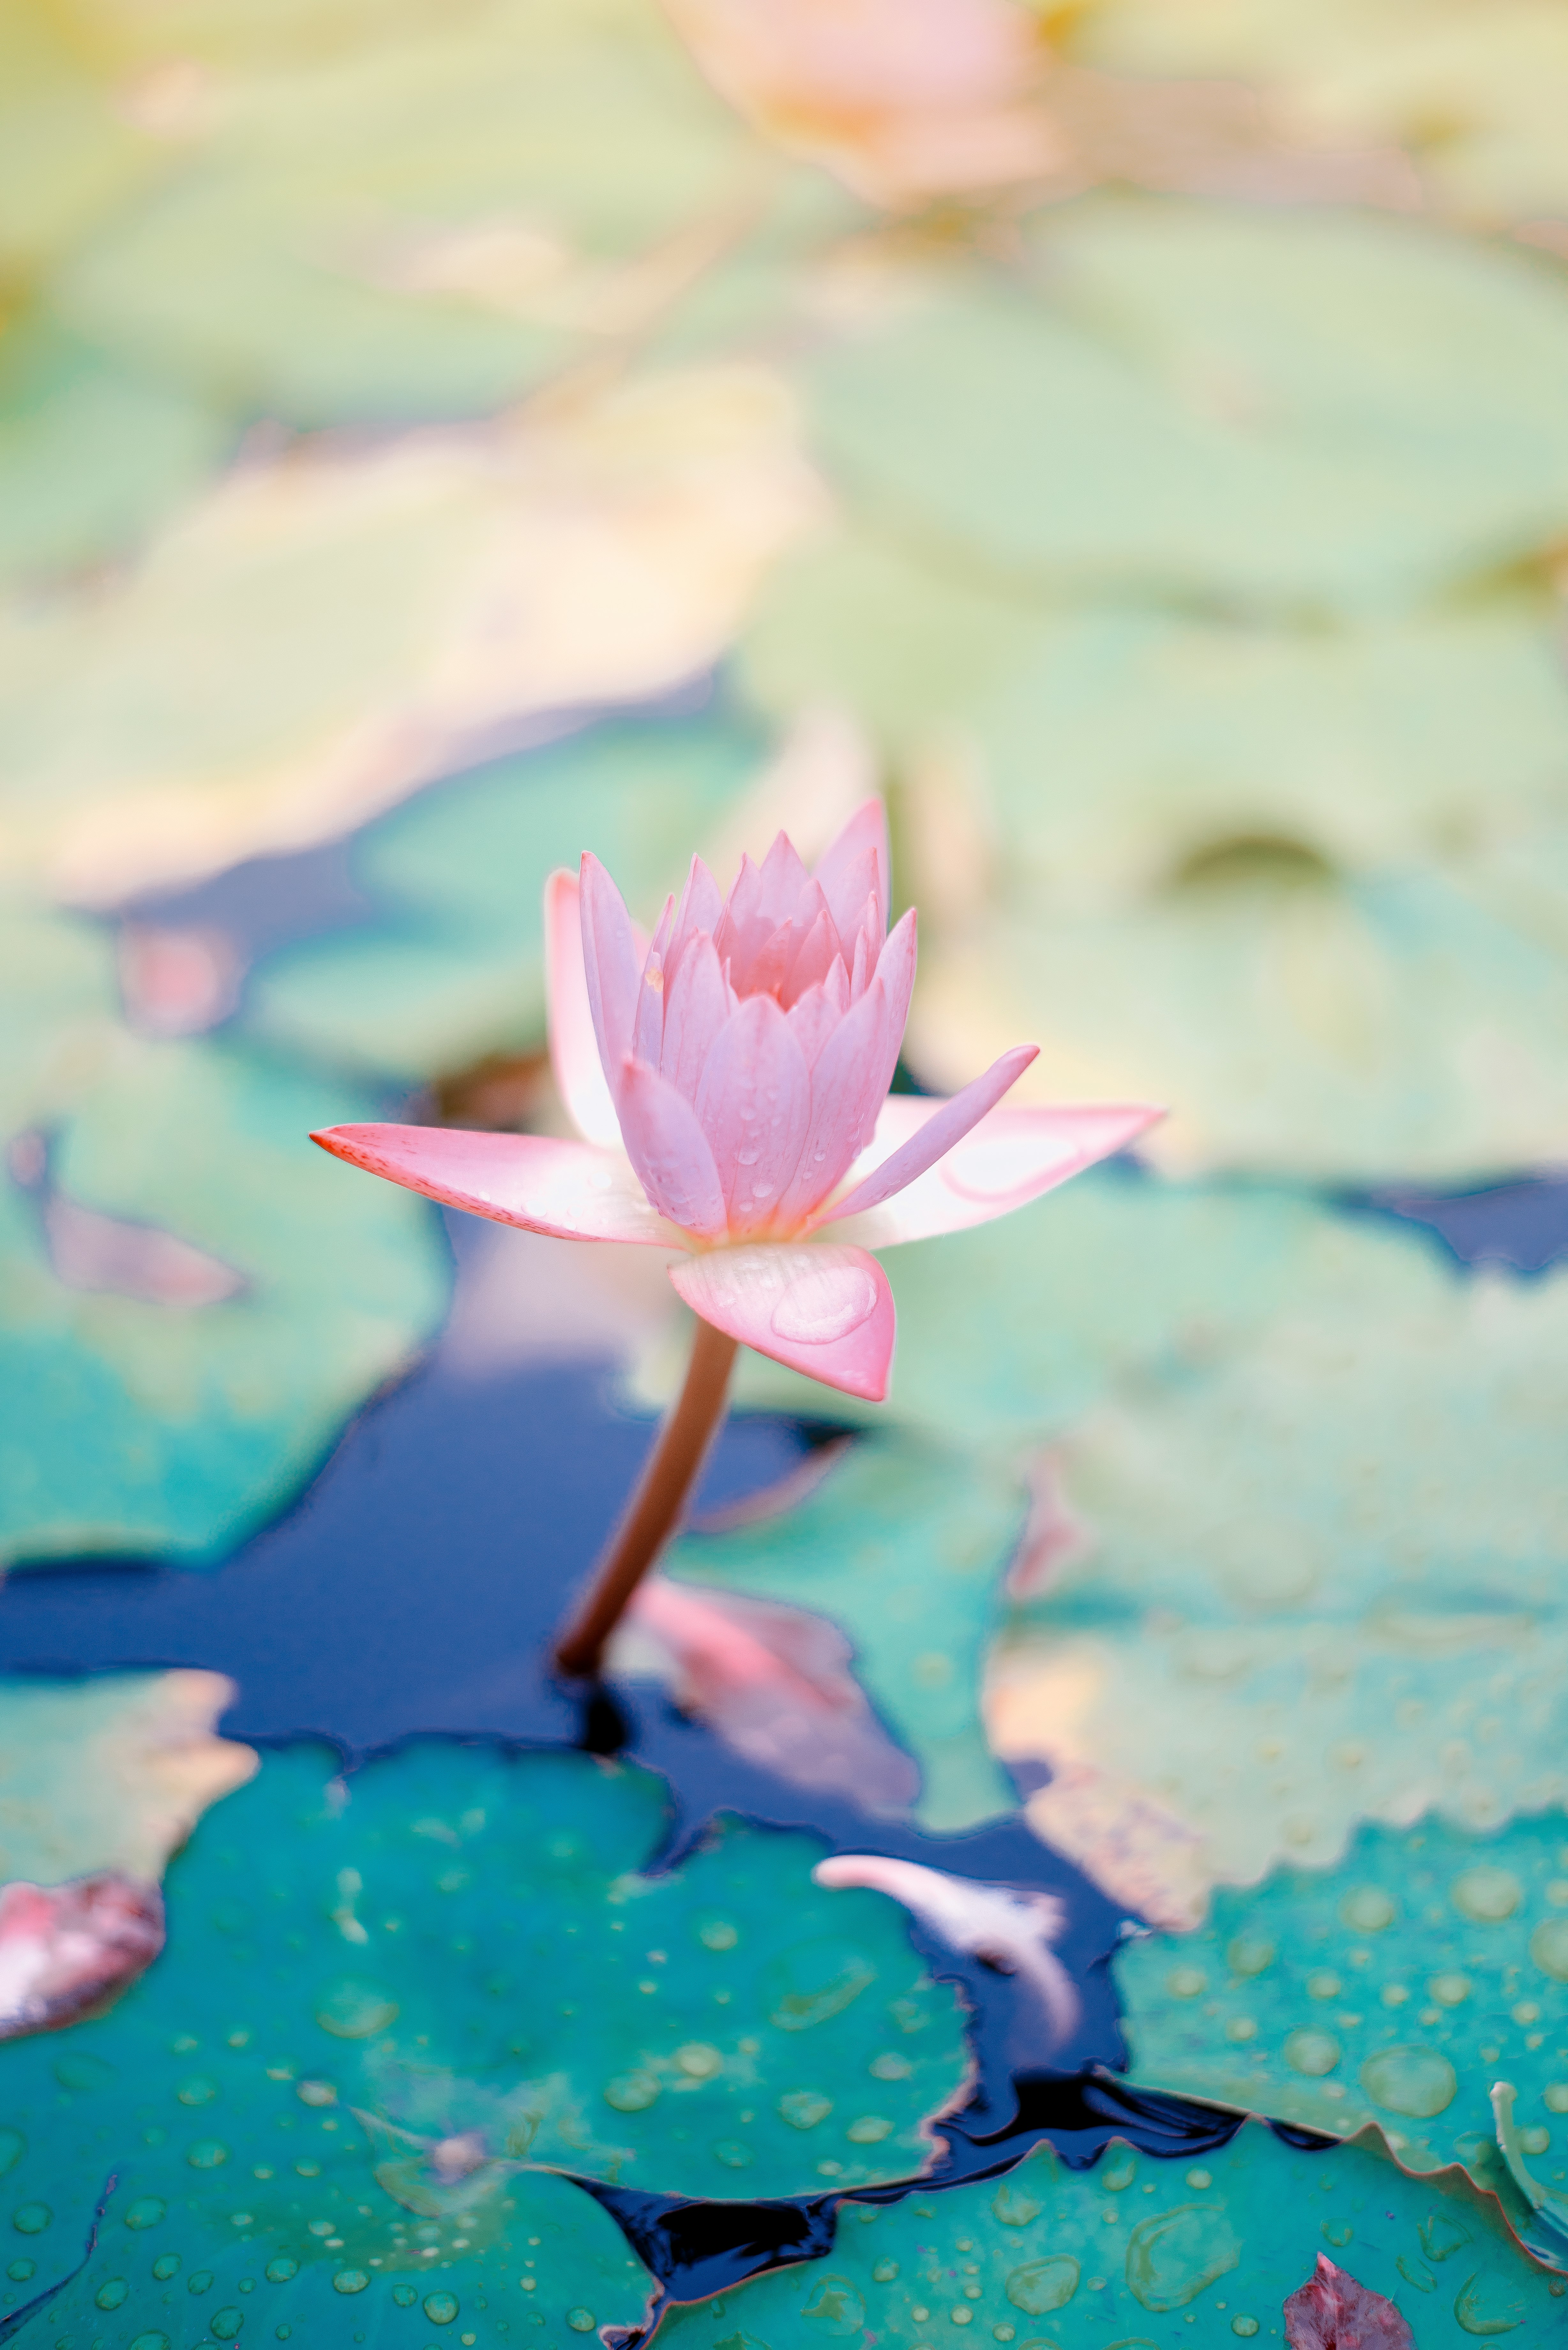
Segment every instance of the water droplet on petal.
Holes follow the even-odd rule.
[[[805,1264],[793,1277],[773,1311],[770,1326],[774,1335],[786,1341],[806,1345],[827,1344],[843,1338],[869,1319],[877,1303],[877,1290],[872,1276],[860,1266],[820,1271]]]

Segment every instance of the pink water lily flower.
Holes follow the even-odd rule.
[[[890,1094],[916,972],[916,918],[912,910],[888,933],[889,862],[884,808],[876,799],[860,807],[810,873],[782,832],[759,868],[747,858],[726,899],[700,858],[649,941],[636,927],[605,868],[585,854],[579,879],[559,871],[547,884],[545,915],[551,1050],[561,1093],[584,1140],[383,1124],[336,1127],[313,1138],[339,1158],[455,1207],[550,1235],[649,1245],[679,1253],[670,1277],[690,1308],[721,1333],[844,1391],[878,1402],[886,1396],[896,1325],[891,1290],[873,1250],[980,1223],[1019,1207],[1132,1140],[1162,1113],[1145,1106],[999,1108],[997,1105],[1038,1048],[1016,1046],[950,1100]]]

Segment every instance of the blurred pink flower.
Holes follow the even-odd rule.
[[[1016,1046],[950,1100],[890,1094],[916,969],[916,918],[912,910],[887,934],[889,865],[884,810],[875,799],[859,809],[810,874],[782,832],[760,868],[746,858],[726,900],[700,858],[649,941],[636,928],[604,867],[585,854],[580,880],[558,871],[546,886],[545,920],[552,1054],[561,1093],[585,1140],[392,1125],[347,1125],[312,1138],[334,1155],[454,1207],[551,1235],[664,1247],[683,1253],[670,1276],[686,1304],[720,1331],[829,1385],[876,1401],[885,1398],[896,1326],[891,1289],[871,1250],[981,1223],[1022,1205],[1132,1140],[1162,1113],[1146,1106],[998,1109],[996,1105],[1038,1049]]]

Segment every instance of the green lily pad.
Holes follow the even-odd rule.
[[[92,46],[34,0],[15,0],[0,24],[0,262],[12,284],[48,266],[74,240],[158,170],[161,159],[152,140],[136,128],[108,78],[93,71],[84,54]]]
[[[623,0],[605,9],[503,4],[468,16],[363,25],[363,36],[225,79],[210,98],[188,161],[77,250],[55,288],[63,313],[98,340],[300,423],[482,413],[518,395],[575,352],[626,335],[687,273],[661,245],[734,206],[752,145],[651,5]]]
[[[578,1755],[524,1755],[432,1744],[369,1765],[344,1785],[322,1749],[286,1749],[199,1831],[168,1874],[169,1950],[107,2018],[0,2051],[0,2110],[44,2162],[10,2174],[13,2204],[49,2204],[61,2239],[77,2232],[112,2167],[121,2210],[152,2197],[185,2214],[185,2268],[212,2267],[240,2229],[256,2272],[275,2259],[380,2272],[458,2259],[513,2232],[504,2199],[540,2168],[680,2194],[754,2198],[911,2176],[932,2154],[927,2119],[961,2088],[968,2064],[957,1998],[924,1976],[898,1905],[875,1893],[818,1890],[810,1880],[819,1842],[726,1822],[710,1845],[669,1876],[641,1874],[666,1823],[662,1782]],[[102,2084],[90,2113],[104,2136],[77,2145],[57,2115],[59,2064]]]
[[[219,409],[147,372],[127,368],[34,318],[12,327],[0,344],[0,575],[55,574],[119,556],[136,544],[175,500],[195,487],[216,467],[234,434],[231,423]]]
[[[1209,1922],[1195,1932],[1126,1944],[1115,1962],[1135,2079],[1346,2136],[1376,2122],[1406,2168],[1424,2172],[1458,2160],[1490,2185],[1501,2172],[1490,2092],[1502,2080],[1517,2092],[1513,2118],[1539,2187],[1568,2199],[1568,1820],[1557,1811],[1480,1837],[1428,1816],[1413,1828],[1363,1827],[1334,1870],[1278,1870],[1251,1891],[1217,1891]]]
[[[232,1047],[134,1038],[113,1019],[107,944],[84,926],[12,911],[5,934],[18,982],[7,997],[27,1014],[9,1024],[0,1063],[0,1108],[24,1161],[54,1142],[43,1195],[9,1183],[0,1190],[0,1252],[5,1263],[4,1407],[0,1413],[0,1556],[26,1565],[88,1551],[160,1552],[194,1564],[213,1559],[285,1501],[345,1419],[440,1322],[449,1282],[437,1232],[421,1204],[386,1186],[351,1200],[306,1142],[309,1128],[343,1112],[344,1092]],[[136,1269],[166,1232],[203,1282],[170,1295]],[[85,1225],[94,1245],[71,1253],[68,1243]]]
[[[906,1434],[890,1434],[856,1446],[813,1494],[780,1515],[730,1534],[687,1536],[667,1561],[676,1577],[805,1607],[841,1626],[854,1642],[856,1677],[923,1774],[918,1815],[933,1832],[955,1832],[1012,1807],[1013,1789],[987,1748],[979,1711],[978,1686],[983,1653],[996,1619],[1002,1577],[1020,1534],[1023,1507],[1012,1479]]]
[[[755,729],[719,711],[701,719],[613,723],[428,793],[361,835],[353,851],[356,878],[387,912],[377,922],[281,951],[259,964],[246,1003],[249,1025],[286,1045],[411,1080],[470,1063],[486,1053],[542,1048],[545,1037],[542,896],[547,873],[595,850],[639,913],[656,913],[665,889],[679,886],[692,848],[754,774],[765,746]]]
[[[1036,1601],[991,1659],[988,1720],[1001,1753],[1046,1762],[1052,1780],[1030,1800],[1034,1825],[1142,1914],[1175,1925],[1201,1916],[1210,1886],[1251,1884],[1279,1864],[1333,1865],[1361,1819],[1404,1823],[1435,1804],[1459,1826],[1479,1830],[1568,1796],[1562,1759],[1568,1634],[1558,1594],[1568,1503],[1558,1438],[1568,1278],[1527,1285],[1459,1279],[1421,1243],[1375,1225],[1343,1226],[1334,1255],[1318,1253],[1315,1283],[1241,1341],[1147,1370],[1052,1445],[1048,1469],[1060,1537]],[[1507,1736],[1478,1734],[1480,1719],[1507,1725]]]
[[[215,1721],[231,1698],[231,1686],[216,1674],[182,1670],[100,1678],[86,1682],[12,1681],[5,1684],[0,1711],[0,1881],[52,1885],[109,1868],[156,1881],[171,1852],[183,1843],[203,1810],[251,1777],[257,1762],[250,1748],[213,1735]]]
[[[847,496],[971,563],[1044,587],[1147,587],[1274,606],[1354,611],[1399,604],[1542,548],[1568,518],[1568,430],[1551,390],[1568,363],[1568,317],[1548,270],[1407,223],[1327,213],[1248,211],[1165,199],[1096,198],[1042,215],[1027,271],[934,271],[810,371],[820,446]]]
[[[1299,2152],[1254,2122],[1198,2163],[1152,2161],[1115,2141],[1093,2170],[1071,2173],[1044,2147],[1002,2178],[884,2207],[844,2204],[832,2249],[821,2261],[778,2272],[704,2304],[671,2310],[659,2332],[681,2350],[739,2342],[758,2350],[804,2350],[826,2337],[927,2345],[972,2324],[975,2338],[1054,2350],[1176,2350],[1193,2340],[1280,2339],[1282,2303],[1311,2276],[1320,2251],[1402,2309],[1424,2350],[1459,2349],[1478,2333],[1527,2324],[1542,2341],[1562,2325],[1562,2280],[1547,2276],[1521,2253],[1490,2202],[1455,2180],[1412,2180],[1374,2151],[1345,2147],[1324,2156]]]

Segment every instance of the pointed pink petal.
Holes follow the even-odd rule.
[[[1416,2350],[1410,2325],[1394,2303],[1359,2282],[1319,2253],[1314,2276],[1284,2301],[1282,2311],[1289,2350]]]
[[[840,953],[840,943],[830,912],[823,902],[800,936],[801,924],[796,921],[793,957],[779,997],[787,1011],[808,990],[823,982]]]
[[[639,944],[620,894],[604,867],[587,851],[581,858],[580,892],[587,989],[604,1073],[613,1100],[618,1097],[620,1066],[629,1049],[646,944]]]
[[[620,1148],[619,1126],[600,1058],[585,972],[578,879],[559,869],[547,879],[545,895],[545,924],[550,1053],[557,1087],[571,1118],[587,1140],[605,1149]]]
[[[957,1096],[936,1105],[932,1114],[921,1121],[919,1128],[860,1180],[833,1211],[835,1222],[872,1209],[907,1187],[953,1148],[1002,1098],[1038,1054],[1038,1046],[1023,1045],[1011,1049]]]
[[[759,1229],[770,1222],[796,1169],[810,1118],[811,1077],[803,1052],[782,1011],[770,995],[744,998],[721,1031],[708,1056],[697,1095],[696,1113],[711,1148],[726,1199],[729,1231],[738,1233]]]
[[[872,974],[867,932],[863,927],[855,936],[850,986],[850,999],[852,1003],[857,1003],[862,999]]]
[[[786,833],[779,831],[760,869],[761,888],[760,909],[777,924],[791,920],[810,877]]]
[[[860,861],[867,849],[873,853],[875,884],[884,920],[890,902],[890,867],[886,811],[880,798],[871,798],[858,808],[815,865],[815,877],[824,890],[841,938],[847,940],[858,925],[867,890],[862,880]]]
[[[675,901],[672,896],[668,898],[658,927],[642,967],[634,1017],[631,1047],[634,1056],[658,1068],[661,1058],[667,980],[665,958],[674,917]]]
[[[736,1001],[723,976],[711,938],[701,934],[689,947],[667,992],[660,1074],[694,1105],[702,1072],[718,1035],[735,1007]]]
[[[689,946],[701,935],[714,936],[723,910],[723,898],[712,875],[701,858],[694,856],[684,885],[666,959],[667,983],[671,983]]]
[[[681,1093],[654,1069],[628,1056],[623,1066],[618,1102],[624,1146],[648,1196],[660,1213],[684,1231],[714,1239],[725,1231],[725,1204],[713,1154],[693,1108]]]
[[[911,909],[887,942],[882,960],[886,967],[824,1042],[811,1070],[812,1101],[810,1121],[795,1174],[781,1205],[778,1224],[784,1231],[795,1227],[831,1195],[873,1133],[897,1062],[914,970],[915,918]]]
[[[1129,1144],[1166,1113],[1148,1105],[998,1108],[988,1113],[941,1158],[892,1197],[850,1218],[832,1211],[821,1228],[833,1236],[875,1249],[967,1228],[1011,1212]],[[944,1105],[916,1104],[939,1116]]]
[[[716,1327],[769,1357],[846,1392],[877,1402],[885,1399],[895,1334],[895,1308],[885,1274],[875,1258],[853,1246],[750,1243],[691,1257],[671,1268],[671,1281],[691,1309]]]
[[[316,1133],[310,1139],[340,1159],[444,1203],[490,1219],[560,1237],[670,1246],[680,1241],[653,1210],[622,1156],[581,1143],[543,1137],[388,1124],[348,1125]]]
[[[791,1032],[796,1038],[809,1069],[814,1066],[826,1042],[843,1017],[845,1006],[839,1002],[830,985],[825,983],[808,989],[791,1007],[786,1014]],[[841,959],[836,967],[842,975],[843,967]]]

